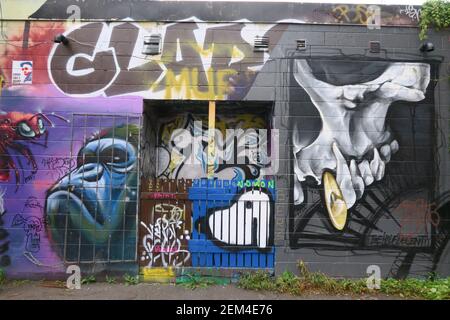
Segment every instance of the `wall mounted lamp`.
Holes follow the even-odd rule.
[[[55,36],[54,41],[56,43],[64,43],[62,44],[66,45],[70,42],[69,41],[63,34],[59,34]]]
[[[419,47],[421,48],[419,48],[421,52],[429,52],[434,51],[434,44],[430,42],[425,42]]]

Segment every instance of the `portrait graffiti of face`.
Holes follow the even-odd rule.
[[[27,61],[20,64],[22,73],[24,78],[23,81],[24,83],[31,82],[32,80],[32,69],[33,71],[32,63]]]
[[[123,249],[127,246],[134,247],[136,241],[134,232],[135,224],[137,189],[137,147],[125,137],[116,135],[95,137],[86,143],[79,151],[77,166],[55,184],[48,192],[45,211],[49,222],[49,230],[60,254],[69,259],[78,259],[78,246],[70,246],[71,242],[78,243],[79,235],[75,230],[80,230],[81,241],[85,244],[95,245],[98,259],[122,257],[124,253],[134,255],[131,251]],[[116,243],[118,237],[120,242],[107,250],[108,242]],[[65,233],[70,235],[74,234],[73,238],[65,239]],[[66,216],[70,218],[66,226]],[[116,133],[121,129],[115,128]]]

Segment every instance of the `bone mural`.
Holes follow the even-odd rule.
[[[296,179],[294,179],[294,201],[296,205],[304,203],[302,184],[308,176],[314,178],[318,185],[323,184],[327,209],[335,229],[342,230],[345,225],[347,212],[364,193],[366,187],[383,178],[386,165],[399,148],[399,144],[386,125],[385,120],[390,105],[396,101],[416,102],[425,99],[425,91],[430,81],[430,66],[425,63],[408,63],[392,62],[374,80],[353,84],[350,79],[334,79],[332,74],[326,80],[322,80],[323,76],[315,76],[311,66],[306,59],[295,60],[294,73],[295,80],[306,92],[320,115],[322,126],[318,136],[313,140],[299,135],[299,123],[294,123],[293,140],[294,170]],[[323,64],[323,70],[326,70],[328,61],[317,61],[313,63]]]

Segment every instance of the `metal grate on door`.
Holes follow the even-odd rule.
[[[73,114],[71,133],[71,166],[69,172],[56,183],[47,198],[46,210],[51,227],[50,231],[55,247],[66,263],[121,262],[137,261],[136,253],[139,170],[139,148],[141,121],[142,117],[133,115]]]

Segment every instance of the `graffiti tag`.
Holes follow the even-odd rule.
[[[246,188],[254,187],[259,188],[259,187],[263,188],[274,189],[275,188],[275,184],[274,180],[263,180],[257,179],[255,180],[241,180],[237,182],[237,186],[240,188],[248,187]]]
[[[190,240],[189,230],[183,230],[184,223],[182,219],[185,210],[175,205],[167,204],[159,204],[154,207],[154,214],[159,216],[155,222],[148,225],[141,221],[141,225],[149,232],[143,237],[142,242],[145,249],[141,256],[141,261],[149,260],[148,265],[150,267],[159,264],[165,267],[172,266],[181,266],[190,259],[190,252],[182,248],[182,240]]]
[[[422,235],[416,236],[408,235],[404,235],[400,234],[396,235],[382,234],[384,235],[373,235],[369,237],[369,246],[377,246],[381,247],[392,246],[398,247],[402,246],[419,247],[427,247],[432,243],[428,236]]]
[[[367,24],[367,19],[374,13],[369,10],[367,6],[359,4],[357,5],[339,5],[333,8],[332,12],[337,22],[354,23],[363,24],[363,25]]]
[[[47,174],[52,176],[53,179],[59,179],[64,176],[66,175],[66,173],[76,166],[76,162],[73,158],[67,157],[51,157],[43,159],[42,160],[42,164],[45,168],[49,170]]]
[[[13,219],[12,227],[22,226],[26,234],[27,238],[25,248],[28,252],[32,252],[34,253],[40,251],[40,234],[43,229],[44,224],[43,219],[39,218],[35,216],[24,217],[24,216],[20,214],[16,214]]]
[[[420,17],[420,14],[421,10],[417,8],[416,8],[412,5],[406,5],[404,9],[400,9],[400,14],[403,14],[407,16],[413,20],[415,20],[419,21]]]
[[[164,193],[156,192],[145,196],[142,198],[149,199],[176,199],[176,194],[170,193]]]
[[[253,52],[253,38],[257,35],[271,35],[271,43],[275,44],[281,35],[280,31],[285,29],[285,25],[269,25],[259,30],[249,29],[245,23],[231,23],[226,26],[212,26],[192,18],[196,22],[186,21],[169,25],[159,26],[157,31],[162,35],[161,45],[163,49],[161,55],[149,56],[142,54],[144,36],[151,34],[152,30],[148,30],[136,23],[127,22],[105,23],[89,23],[64,34],[71,39],[82,39],[88,37],[96,45],[87,45],[78,41],[72,41],[70,46],[55,45],[49,56],[49,68],[51,79],[58,88],[66,94],[76,96],[113,96],[125,94],[137,94],[168,99],[182,98],[187,99],[221,100],[230,95],[244,96],[249,87],[249,83],[269,58],[264,52]],[[120,46],[123,33],[134,46]],[[230,28],[234,30],[230,35]],[[79,85],[83,83],[90,85]]]

